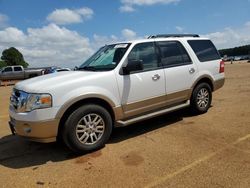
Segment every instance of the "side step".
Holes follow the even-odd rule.
[[[122,120],[117,121],[117,125],[115,126],[120,127],[121,127],[129,125],[140,121],[152,118],[163,114],[175,111],[186,107],[190,105],[190,101],[189,100],[184,103],[179,105],[164,109],[159,111],[153,112],[149,114],[147,114],[137,117],[127,120],[124,121]]]

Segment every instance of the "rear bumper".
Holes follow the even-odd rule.
[[[223,79],[219,79],[214,82],[214,91],[218,90],[220,88],[224,85],[225,81],[225,78],[221,78]]]
[[[12,118],[11,118],[9,123],[12,134],[15,134],[26,138],[33,141],[47,143],[56,141],[57,134],[58,130],[59,120],[54,119],[54,120],[43,121],[37,122],[19,121]]]

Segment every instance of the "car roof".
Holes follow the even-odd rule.
[[[113,43],[112,43],[109,45],[114,44],[129,43],[133,44],[134,43],[142,43],[146,42],[163,41],[174,41],[172,40],[179,41],[196,40],[211,40],[205,37],[194,37],[188,36],[186,37],[165,37],[149,38],[141,38],[132,40],[124,41]]]

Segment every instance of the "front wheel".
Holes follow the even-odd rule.
[[[108,111],[104,108],[98,105],[93,104],[89,104],[78,108],[70,115],[65,123],[63,134],[63,139],[66,144],[71,149],[76,152],[86,152],[98,149],[104,146],[108,140],[111,134],[112,130],[112,119]]]
[[[191,107],[194,112],[200,114],[207,112],[211,104],[212,98],[212,91],[210,85],[206,83],[199,83],[201,84],[197,85],[193,91],[191,99]]]

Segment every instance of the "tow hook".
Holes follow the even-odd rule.
[[[9,121],[9,125],[12,135],[16,135],[16,132],[14,127],[12,123],[10,122]]]

